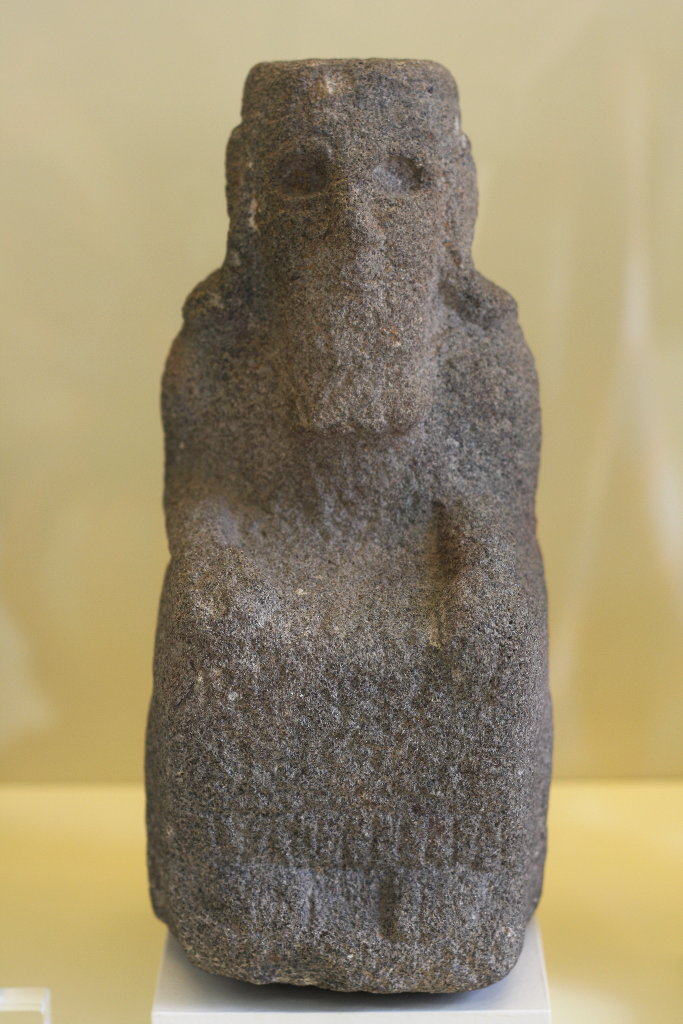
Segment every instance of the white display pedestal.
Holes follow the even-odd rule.
[[[0,989],[0,1014],[8,1013],[8,1017],[1,1020],[24,1021],[28,1024],[32,1024],[39,1019],[42,1024],[51,1024],[51,1005],[50,990],[46,988],[32,987],[9,987]]]
[[[405,1024],[549,1024],[551,1016],[544,960],[538,925],[532,921],[528,927],[523,952],[517,965],[505,979],[483,990],[452,995],[337,993],[314,988],[279,985],[258,986],[213,976],[191,965],[177,942],[169,934],[163,954],[152,1013],[152,1024],[274,1024],[278,1022],[335,1022],[366,1021],[375,1024],[394,1024],[399,1019]]]

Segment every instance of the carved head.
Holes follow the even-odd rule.
[[[311,60],[256,65],[246,81],[241,122],[228,145],[227,174],[231,223],[227,264],[243,283],[255,316],[273,340],[283,382],[287,380],[298,426],[309,430],[343,433],[399,433],[416,423],[429,405],[436,372],[436,348],[443,321],[443,284],[468,267],[476,206],[476,188],[467,139],[460,131],[457,91],[451,75],[437,63],[401,60]]]

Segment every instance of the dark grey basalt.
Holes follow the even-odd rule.
[[[475,173],[467,138],[460,130],[456,87],[447,70],[429,61],[308,60],[257,65],[247,79],[241,124],[232,134],[226,155],[230,230],[226,263],[191,293],[163,378],[163,414],[166,442],[165,506],[171,556],[161,598],[147,748],[149,859],[153,905],[197,966],[254,983],[284,982],[343,990],[444,992],[483,987],[503,977],[515,963],[541,888],[551,736],[546,670],[546,601],[533,512],[540,436],[536,376],[511,297],[476,272],[469,255],[476,210]]]

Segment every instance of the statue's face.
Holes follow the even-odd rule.
[[[437,102],[425,85],[416,96],[394,96],[389,89],[372,89],[340,73],[326,73],[313,81],[272,131],[252,132],[249,148],[253,169],[249,222],[266,273],[270,324],[300,426],[317,431],[387,433],[404,431],[416,422],[429,405],[435,373],[439,309],[438,288],[444,261],[444,244],[448,227],[447,196],[452,195],[455,131],[443,132],[443,101],[436,118],[429,115]]]

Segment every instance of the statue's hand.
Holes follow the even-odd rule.
[[[514,653],[517,638],[524,629],[524,621],[528,613],[525,597],[517,582],[505,574],[487,567],[473,567],[465,570],[445,589],[442,613],[444,640],[448,646],[454,661],[454,667],[472,681],[488,684]]]
[[[481,529],[461,540],[451,574],[444,574],[441,592],[439,624],[441,646],[448,650],[455,674],[468,686],[474,686],[482,692],[504,684],[507,678],[524,679],[523,666],[544,661],[545,636],[539,636],[538,623],[544,620],[545,593],[536,569],[537,549],[516,544],[512,538],[494,529]]]
[[[185,550],[178,551],[172,558],[167,571],[162,597],[156,646],[155,673],[160,690],[166,692],[173,705],[181,704],[196,688],[198,683],[203,686],[222,672],[235,651],[235,637],[241,643],[248,642],[249,635],[263,627],[273,613],[276,601],[274,590],[245,552],[235,545],[199,544],[196,536]]]
[[[232,630],[238,619],[243,626],[254,619],[260,621],[273,603],[273,589],[248,554],[238,546],[212,543],[201,546],[194,542],[183,552],[173,557],[169,569],[168,585],[180,615],[187,618],[189,625],[223,636],[225,629]]]

